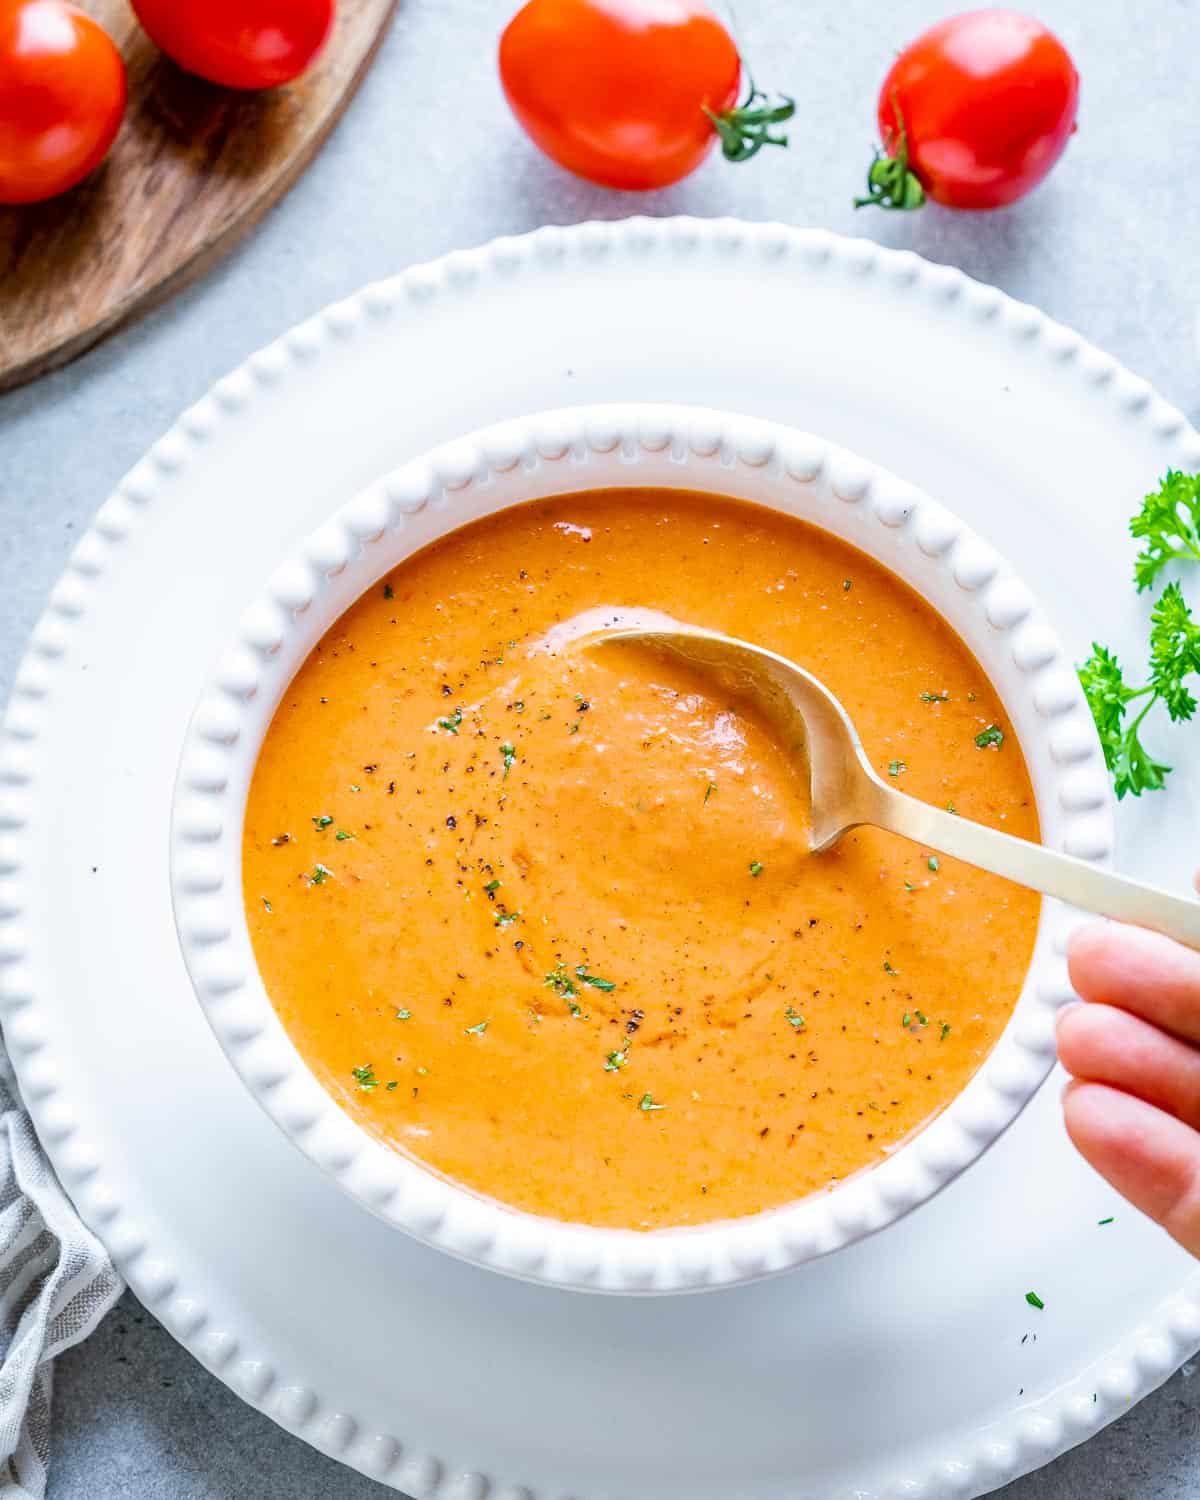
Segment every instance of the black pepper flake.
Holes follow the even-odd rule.
[[[452,696],[453,688],[448,684],[443,684],[441,690],[443,696]]]
[[[375,773],[378,768],[377,764],[370,764],[362,766],[364,773],[369,775]]]
[[[457,829],[457,821],[454,815],[449,815],[446,819],[446,827],[452,830]]]
[[[388,782],[387,787],[387,795],[395,795],[396,785],[394,780]]]
[[[291,835],[286,832],[275,837],[271,841],[272,845],[277,847],[285,845],[290,842]]]

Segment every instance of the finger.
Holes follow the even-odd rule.
[[[1122,1010],[1096,1004],[1074,1006],[1060,1014],[1057,1031],[1059,1056],[1064,1067],[1078,1078],[1118,1088],[1172,1114],[1194,1129],[1200,1129],[1200,1050]]]
[[[1161,936],[1140,929],[1113,925],[1087,927],[1073,937],[1068,957],[1072,985],[1084,999],[1125,1009],[1187,1040],[1200,1042],[1200,954]]]
[[[1188,1126],[1143,1101],[1098,1083],[1071,1081],[1064,1094],[1064,1115],[1069,1136],[1082,1155],[1120,1194],[1161,1225],[1190,1253],[1200,1257],[1200,1136]]]

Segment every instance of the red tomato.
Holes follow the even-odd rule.
[[[1037,21],[1011,11],[980,10],[949,19],[927,31],[900,54],[883,83],[878,104],[878,124],[889,156],[877,158],[868,177],[868,198],[858,201],[893,208],[917,207],[926,195],[945,206],[984,210],[1017,201],[1041,181],[1057,162],[1075,128],[1080,80],[1071,58],[1057,37]]]
[[[0,0],[0,204],[22,204],[48,199],[76,185],[105,158],[118,132],[126,104],[126,76],[121,56],[110,38],[94,20],[61,0]]]
[[[787,144],[769,128],[792,115],[790,99],[772,107],[753,85],[743,106],[735,108],[741,75],[739,54],[727,30],[709,9],[695,0],[530,0],[505,29],[499,45],[501,82],[512,110],[527,133],[544,152],[568,170],[602,185],[625,189],[651,189],[673,183],[697,168],[719,138],[728,159],[746,160],[766,144]]]
[[[133,8],[151,40],[183,69],[217,84],[238,89],[272,88],[292,81],[307,70],[327,41],[335,18],[336,0],[132,0]]]

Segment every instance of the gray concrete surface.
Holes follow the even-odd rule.
[[[5,693],[27,632],[71,545],[106,492],[178,412],[245,355],[314,308],[404,264],[541,223],[645,213],[741,214],[868,234],[952,264],[1041,306],[1109,349],[1199,419],[1197,332],[1200,197],[1189,187],[1196,128],[1196,0],[1038,0],[1038,11],[1068,42],[1084,76],[1081,128],[1057,174],[1026,203],[991,216],[956,216],[934,209],[911,221],[850,211],[872,140],[874,93],[893,50],[951,7],[935,0],[737,1],[742,46],[763,82],[794,92],[800,105],[791,147],[734,170],[717,161],[674,189],[642,198],[606,192],[567,178],[528,147],[509,119],[493,73],[494,39],[514,0],[402,0],[392,32],[363,90],[316,164],[249,242],[197,287],[65,371],[0,400],[0,688]],[[62,1359],[58,1374],[52,1500],[366,1500],[386,1492],[313,1453],[242,1404],[204,1371],[129,1297],[89,1342]],[[1178,1500],[1200,1493],[1200,1382],[1181,1375],[1090,1444],[1003,1492],[1009,1500]]]

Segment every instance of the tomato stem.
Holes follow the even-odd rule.
[[[891,97],[892,107],[898,126],[898,134],[887,133],[883,150],[876,148],[867,176],[867,196],[854,199],[853,205],[856,209],[872,205],[888,210],[909,211],[920,208],[926,200],[925,190],[920,180],[909,167],[907,130],[896,94],[893,90]]]
[[[772,132],[771,127],[791,119],[795,112],[795,102],[790,96],[779,94],[779,103],[771,104],[767,93],[758,89],[751,75],[747,72],[747,95],[737,106],[717,114],[706,104],[701,107],[720,137],[723,156],[730,162],[743,162],[752,158],[766,145],[788,147],[788,136]]]

